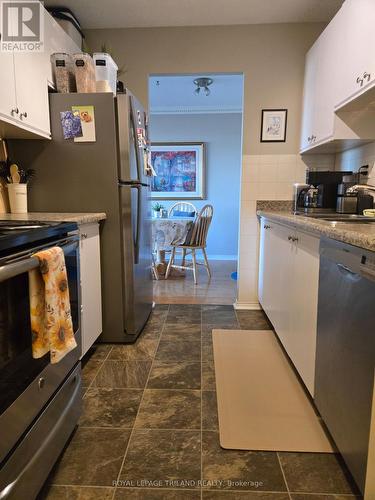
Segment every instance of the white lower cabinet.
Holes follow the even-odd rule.
[[[280,224],[261,218],[259,281],[259,301],[272,323],[279,338],[309,391],[313,395],[314,389],[318,292],[319,272],[319,238]]]
[[[101,286],[100,244],[98,223],[91,223],[79,225],[80,241],[81,302],[81,324],[82,346],[82,356],[86,353],[91,346],[102,332],[102,309]]]

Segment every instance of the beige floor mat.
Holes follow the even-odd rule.
[[[213,330],[213,340],[220,436],[220,443],[223,448],[231,449],[310,452],[333,452],[331,445],[309,399],[296,376],[272,331]]]

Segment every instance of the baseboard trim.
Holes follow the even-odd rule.
[[[210,260],[215,261],[233,261],[237,262],[238,258],[238,256],[236,255],[213,255],[207,254],[207,257],[210,262]],[[186,258],[187,260],[191,260],[191,255],[189,254]],[[198,254],[197,258],[198,260],[200,259],[200,255]]]
[[[235,255],[212,255],[208,254],[207,256],[209,260],[212,259],[210,260],[236,261],[238,260],[238,256],[237,254]]]
[[[236,301],[233,305],[233,307],[237,310],[260,310],[262,309],[260,303],[258,302],[240,302],[236,300]]]

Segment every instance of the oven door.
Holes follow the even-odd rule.
[[[79,360],[81,349],[80,324],[80,288],[79,265],[79,247],[78,236],[72,236],[60,242],[49,243],[48,247],[59,245],[64,251],[68,279],[73,325],[78,346],[56,364],[50,364],[50,352],[38,360],[32,357],[29,299],[28,271],[38,266],[38,260],[30,255],[45,246],[28,250],[26,257],[10,257],[5,265],[0,267],[0,463],[4,460],[18,440],[28,428],[63,382],[65,378]]]

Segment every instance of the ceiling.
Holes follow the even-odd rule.
[[[115,28],[138,27],[186,26],[225,25],[300,22],[328,22],[335,14],[344,0],[105,0],[45,0],[43,4],[47,7],[54,6],[64,6],[69,8],[75,13],[83,28]]]
[[[155,75],[150,77],[149,82],[149,95],[150,111],[152,114],[205,113],[237,113],[242,111],[243,87],[243,76],[240,74],[197,74],[195,75]],[[214,82],[210,86],[210,95],[207,97],[202,91],[198,96],[193,92],[196,88],[193,82],[194,79],[205,76],[212,78]]]

